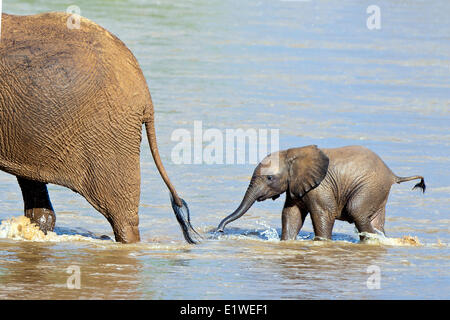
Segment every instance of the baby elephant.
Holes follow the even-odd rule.
[[[223,219],[218,227],[218,231],[222,232],[225,226],[245,214],[255,201],[262,201],[270,198],[274,200],[286,191],[286,198],[282,214],[282,240],[291,240],[295,239],[303,224],[306,216],[310,212],[316,240],[331,239],[333,225],[336,219],[354,223],[360,233],[374,233],[378,230],[384,234],[385,207],[392,184],[418,179],[422,180],[413,188],[420,188],[424,193],[426,186],[422,176],[400,177],[396,176],[377,155],[370,150],[361,146],[348,146],[340,148],[320,149],[314,145],[304,147],[288,149],[270,154],[256,167],[249,186],[239,207],[230,215]]]

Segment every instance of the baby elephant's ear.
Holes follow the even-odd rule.
[[[287,150],[287,161],[289,169],[289,191],[294,198],[303,197],[308,192],[318,186],[325,177],[328,169],[329,159],[316,145],[312,145],[304,147],[291,149]]]

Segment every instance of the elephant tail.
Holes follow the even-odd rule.
[[[193,244],[200,242],[203,237],[191,226],[189,209],[186,202],[181,198],[178,195],[174,187],[171,183],[166,171],[162,163],[159,153],[156,140],[156,135],[153,118],[148,119],[150,120],[145,121],[146,131],[152,155],[159,173],[170,191],[170,196],[173,209],[177,220],[182,230],[184,238],[188,243]]]
[[[418,179],[422,180],[414,186],[413,189],[414,189],[418,188],[422,190],[423,194],[425,192],[426,188],[425,182],[423,177],[421,176],[400,177],[399,177],[396,176],[396,180],[395,182],[399,184],[400,183]]]
[[[153,119],[149,119],[149,120],[145,122],[146,130],[147,137],[149,142],[151,152],[157,168],[162,178],[169,190],[171,194],[174,203],[179,207],[183,207],[183,204],[174,187],[171,182],[163,165],[160,156],[156,140],[156,133]]]

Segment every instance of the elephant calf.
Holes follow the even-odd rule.
[[[424,193],[426,186],[422,176],[400,177],[396,176],[377,155],[370,150],[361,146],[348,146],[340,148],[320,149],[313,145],[299,148],[294,148],[270,154],[256,167],[245,195],[239,207],[230,215],[221,221],[218,230],[222,232],[225,226],[245,214],[255,201],[262,201],[270,198],[274,200],[286,191],[286,198],[282,214],[282,240],[290,240],[295,239],[303,224],[306,216],[310,213],[316,239],[331,239],[333,225],[336,219],[354,223],[360,233],[373,233],[377,230],[384,233],[385,207],[392,184],[418,179],[421,181],[412,188],[420,188]]]

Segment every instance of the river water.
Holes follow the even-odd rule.
[[[163,162],[178,191],[190,205],[192,223],[205,239],[200,245],[186,245],[171,209],[167,189],[158,174],[145,139],[142,144],[140,222],[141,244],[126,245],[99,239],[102,234],[114,238],[109,223],[80,196],[65,188],[49,184],[49,191],[57,216],[55,233],[44,238],[17,219],[24,213],[20,190],[13,176],[0,172],[0,299],[375,299],[450,299],[449,209],[450,205],[450,38],[449,1],[358,1],[199,0],[47,1],[3,0],[3,12],[29,14],[50,11],[65,11],[69,5],[76,4],[84,16],[100,24],[121,38],[136,55],[148,81],[156,111],[158,140]],[[427,184],[426,194],[411,189],[415,181],[393,186],[388,203],[385,229],[389,238],[359,244],[353,225],[338,221],[333,230],[333,242],[314,242],[310,217],[295,241],[280,242],[283,197],[255,204],[245,216],[229,225],[224,236],[213,233],[220,220],[236,208],[245,191],[255,164],[176,164],[170,154],[178,142],[170,140],[175,129],[194,131],[194,121],[201,121],[204,129],[217,129],[225,134],[226,129],[279,129],[279,149],[315,144],[321,147],[335,147],[354,144],[364,145],[379,154],[398,176],[423,175]],[[369,30],[367,7],[374,4],[380,8],[380,29]],[[69,267],[80,269],[79,289],[70,289]]]

